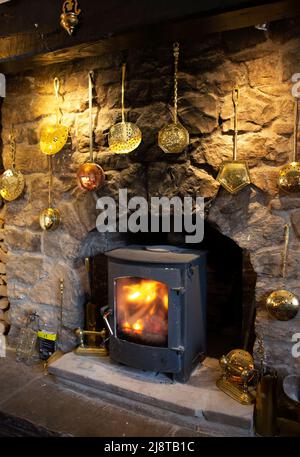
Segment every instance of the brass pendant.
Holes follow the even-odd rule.
[[[296,295],[289,291],[284,289],[280,289],[272,292],[267,298],[266,302],[266,306],[267,310],[271,316],[278,320],[285,321],[292,319],[297,315],[299,308],[299,301]],[[289,232],[290,228],[288,223],[284,226],[285,232],[285,241],[283,254],[282,271],[282,277],[284,281],[286,277],[286,269],[288,252],[289,236]]]
[[[298,107],[299,103],[297,97],[295,97],[294,102],[294,127],[293,150],[293,161],[282,168],[279,173],[279,185],[280,189],[287,193],[295,193],[300,192],[300,162],[297,162],[297,150],[298,128],[298,116],[299,118]]]
[[[170,123],[165,126],[159,131],[158,138],[158,144],[161,149],[166,153],[174,153],[178,154],[182,153],[189,143],[189,134],[187,130],[178,120],[177,112],[178,96],[178,87],[177,75],[178,71],[179,49],[179,43],[173,43],[174,69],[174,121]]]
[[[220,183],[226,190],[232,194],[236,193],[251,183],[250,175],[247,162],[245,161],[237,161],[237,138],[238,134],[237,117],[237,113],[239,94],[239,88],[236,87],[232,92],[232,99],[234,107],[234,140],[233,161],[223,161],[218,174],[217,179]]]
[[[183,152],[186,147],[188,146],[189,142],[189,134],[187,130],[178,122],[176,123],[172,123],[168,124],[162,128],[159,132],[158,137],[158,144],[161,149],[166,153],[179,153]]]
[[[224,188],[229,192],[233,194],[237,193],[239,191],[251,183],[250,175],[247,163],[246,161],[223,161],[218,174],[217,179]]]
[[[46,231],[52,231],[56,230],[60,223],[60,214],[59,210],[55,208],[50,207],[45,209],[40,213],[40,217],[39,220],[41,228]]]
[[[0,194],[2,198],[8,201],[12,201],[17,199],[22,193],[24,189],[25,185],[25,179],[22,173],[13,168],[5,171],[0,178]]]
[[[81,10],[79,9],[77,0],[68,0],[64,2],[61,17],[61,21],[60,23],[63,28],[67,31],[69,35],[72,35],[79,23],[79,21],[78,17],[81,12]]]

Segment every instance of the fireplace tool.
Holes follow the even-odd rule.
[[[89,157],[89,161],[81,165],[80,166],[77,172],[77,182],[79,187],[84,190],[91,191],[95,190],[103,186],[105,179],[105,175],[103,169],[99,165],[94,162],[93,151],[93,121],[92,112],[93,90],[94,86],[93,82],[93,78],[94,74],[91,70],[88,75],[89,87],[88,91],[89,93]]]
[[[139,128],[136,124],[125,121],[125,84],[126,66],[125,62],[122,66],[122,108],[121,112],[122,118],[121,122],[117,123],[111,127],[108,137],[108,141],[110,150],[115,153],[129,153],[137,148],[141,142],[142,138],[141,132]]]
[[[166,153],[181,153],[188,146],[189,142],[189,133],[178,120],[177,110],[178,98],[178,80],[177,82],[178,74],[179,46],[179,43],[175,42],[173,45],[174,63],[174,117],[173,122],[168,124],[162,128],[159,132],[158,137],[158,144],[162,150]]]
[[[255,377],[255,372],[253,359],[250,353],[241,349],[235,349],[228,353],[227,356],[222,356],[219,363],[223,371],[221,378],[216,383],[217,387],[232,398],[242,404],[247,405],[254,403],[255,397],[251,385]]]
[[[75,334],[79,340],[79,346],[75,350],[76,355],[94,355],[107,356],[108,352],[105,344],[107,340],[107,333],[105,329],[100,330],[102,331],[97,331],[97,316],[98,306],[92,303],[93,293],[92,294],[93,288],[92,284],[93,282],[92,276],[90,272],[90,259],[86,257],[85,262],[86,270],[88,274],[89,278],[90,288],[90,295],[89,300],[85,307],[85,324],[86,330],[79,328],[75,329]],[[100,345],[97,345],[97,340],[101,339]]]
[[[269,437],[274,436],[278,433],[277,414],[277,391],[278,377],[276,371],[266,365],[265,356],[265,351],[263,339],[261,336],[257,336],[258,347],[257,352],[260,358],[259,376],[257,386],[253,420],[254,430],[256,435]]]
[[[296,295],[289,291],[285,289],[280,289],[272,292],[267,298],[266,305],[267,310],[270,315],[278,320],[285,321],[292,319],[297,315],[299,308],[299,301]],[[287,257],[288,253],[289,235],[290,228],[287,223],[285,226],[285,240],[283,256],[282,269],[282,278],[285,283],[286,273]]]
[[[15,166],[16,146],[15,140],[12,127],[11,129],[10,136],[10,147],[12,162],[12,167],[4,172],[0,179],[0,194],[2,198],[8,201],[12,201],[18,198],[22,193],[24,189],[25,185],[25,179],[22,173],[16,170]]]
[[[41,212],[40,215],[39,220],[41,228],[46,231],[52,231],[56,230],[59,225],[60,221],[60,213],[58,209],[52,206],[52,157],[48,157],[49,176],[48,193],[48,207]]]
[[[56,112],[56,123],[50,123],[43,126],[40,133],[40,148],[43,153],[47,155],[53,155],[59,152],[65,145],[67,141],[69,133],[68,127],[62,124],[62,120],[63,116],[62,111],[60,105],[60,98],[63,98],[60,94],[60,84],[59,80],[56,76],[54,79],[54,91],[57,105]]]
[[[297,97],[295,97],[294,104],[294,130],[293,153],[293,161],[286,165],[280,170],[279,175],[279,185],[280,189],[287,193],[295,193],[300,192],[300,163],[297,159],[297,146],[298,124],[299,119],[298,106],[299,102]]]
[[[235,88],[232,93],[232,97],[234,108],[234,142],[233,157],[233,161],[223,161],[218,174],[217,179],[224,188],[229,192],[233,194],[237,193],[239,191],[251,183],[249,170],[248,165],[246,161],[237,161],[237,143],[238,129],[237,116],[239,93],[239,88]]]

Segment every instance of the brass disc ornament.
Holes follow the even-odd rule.
[[[41,228],[46,231],[53,231],[59,226],[60,220],[60,214],[59,210],[55,208],[50,207],[45,209],[40,213],[40,215],[39,220]]]
[[[237,120],[237,112],[239,93],[239,89],[235,88],[232,94],[232,98],[234,106],[234,140],[233,161],[223,161],[218,174],[217,179],[220,183],[226,190],[232,194],[236,193],[251,183],[250,175],[247,162],[245,161],[237,161],[237,137],[238,133]]]
[[[15,140],[13,135],[13,131],[11,129],[10,140],[10,147],[12,159],[12,167],[3,173],[0,178],[0,193],[1,197],[7,201],[11,201],[15,200],[20,197],[25,187],[25,179],[22,173],[15,169],[15,159],[16,149]]]
[[[293,156],[293,161],[282,168],[279,173],[279,185],[280,189],[287,193],[295,193],[300,192],[300,162],[297,161],[297,146],[298,124],[299,117],[298,110],[298,105],[299,103],[298,98],[295,98],[294,109],[294,133]]]
[[[93,163],[87,162],[89,163],[82,164],[79,168],[77,172],[77,183],[79,187],[83,190],[92,191],[102,187],[105,181],[105,175],[103,170],[98,164],[91,162]]]
[[[179,43],[174,43],[173,47],[174,61],[174,121],[170,123],[165,126],[159,131],[158,138],[158,144],[161,149],[166,153],[175,153],[177,154],[182,153],[189,143],[189,134],[187,130],[178,120],[177,110],[178,100],[178,86],[177,75],[178,71],[179,49]]]
[[[47,155],[52,155],[56,154],[64,147],[67,142],[69,133],[68,127],[62,124],[62,113],[59,100],[61,96],[59,92],[60,86],[59,80],[56,76],[54,79],[54,89],[55,95],[57,102],[56,119],[56,123],[52,123],[46,124],[41,128],[40,137],[40,148],[42,152]]]
[[[69,132],[67,127],[61,124],[47,125],[43,126],[40,133],[40,148],[43,153],[47,155],[53,155],[59,152],[65,145],[68,139]]]
[[[100,165],[96,164],[93,159],[93,123],[92,112],[93,90],[93,73],[91,70],[88,75],[89,85],[89,146],[89,150],[90,158],[89,162],[83,164],[78,168],[77,175],[77,183],[80,189],[88,191],[93,191],[103,186],[105,179],[105,174],[103,170]]]
[[[48,207],[43,210],[40,214],[39,219],[40,227],[45,231],[54,231],[59,226],[61,218],[59,210],[53,207],[52,202],[52,195],[51,197],[52,189],[52,156],[48,156],[49,173],[48,196]]]
[[[268,297],[266,302],[266,306],[268,311],[271,316],[278,320],[285,321],[291,320],[297,315],[299,308],[299,301],[297,297],[292,293],[287,290],[283,289],[281,290],[277,290],[271,293]]]
[[[8,201],[12,201],[17,199],[22,193],[24,189],[25,185],[25,179],[22,173],[13,168],[5,171],[0,179],[0,193],[2,198]]]
[[[161,149],[166,153],[181,153],[186,148],[189,143],[189,134],[187,130],[178,122],[176,123],[172,123],[168,124],[162,128],[159,132],[158,137],[158,143]]]
[[[130,153],[138,147],[142,140],[142,136],[141,132],[139,128],[136,124],[128,122],[120,122],[111,127],[109,132],[108,139],[109,147],[112,152],[119,154]]]
[[[125,122],[125,86],[126,64],[122,64],[122,112],[121,110],[122,117],[122,121],[112,126],[109,132],[108,137],[108,141],[109,147],[112,152],[122,154],[131,152],[137,148],[140,144],[142,139],[142,134],[139,128],[136,124],[129,122]]]
[[[280,289],[272,292],[267,298],[266,303],[266,307],[269,314],[274,318],[281,321],[287,321],[293,319],[297,315],[299,308],[299,300],[296,295],[289,291],[284,289]],[[285,226],[285,243],[283,256],[282,273],[282,278],[285,279],[286,275],[286,267],[288,250],[289,236],[289,226],[287,223]]]

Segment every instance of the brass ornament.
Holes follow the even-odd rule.
[[[10,138],[10,148],[12,160],[12,167],[3,173],[0,178],[0,194],[2,198],[8,201],[12,201],[20,197],[25,187],[25,179],[22,173],[15,168],[15,160],[16,148],[14,136],[11,129]]]
[[[108,142],[110,150],[115,153],[121,153],[119,154],[129,153],[136,149],[140,145],[142,138],[142,134],[139,128],[136,124],[129,122],[125,122],[125,86],[126,64],[122,64],[122,108],[121,115],[122,113],[122,118],[121,122],[117,123],[111,127],[108,136]]]
[[[41,228],[46,231],[53,231],[59,226],[60,220],[60,214],[59,210],[55,208],[50,207],[45,209],[40,213],[40,215],[39,220]]]
[[[281,321],[287,321],[293,319],[297,314],[300,306],[299,301],[296,295],[289,291],[284,289],[280,289],[272,292],[267,298],[266,303],[266,307],[269,314],[274,318]],[[285,226],[285,243],[283,256],[282,273],[282,277],[284,281],[286,277],[286,268],[288,251],[289,235],[289,226],[287,223]]]
[[[77,183],[79,187],[83,190],[92,191],[102,187],[105,181],[105,175],[103,169],[99,165],[95,163],[88,162],[81,165],[77,172]]]
[[[173,47],[174,57],[174,118],[173,122],[168,124],[162,128],[159,132],[158,137],[158,144],[161,149],[166,153],[182,153],[189,143],[189,134],[187,130],[178,120],[177,108],[178,102],[178,84],[177,77],[178,71],[179,49],[179,43],[174,43]]]
[[[216,383],[217,387],[232,398],[242,404],[249,405],[254,403],[255,397],[250,386],[255,377],[254,363],[253,358],[249,352],[241,349],[236,349],[229,352],[227,356],[223,355],[219,362],[222,369],[222,376]]]
[[[50,155],[48,158],[49,172],[49,176],[48,199],[48,207],[43,210],[40,214],[39,219],[40,227],[45,231],[53,231],[57,229],[60,223],[61,218],[59,210],[52,206],[52,200],[51,196],[52,190],[52,157]]]
[[[236,193],[251,183],[250,175],[248,165],[246,161],[237,161],[237,137],[238,133],[237,120],[237,112],[239,93],[239,88],[234,88],[232,96],[234,107],[234,140],[233,161],[223,161],[220,168],[217,179],[220,183],[226,190],[232,194]]]
[[[298,105],[299,103],[298,98],[295,98],[294,103],[294,131],[293,154],[293,161],[281,168],[279,175],[279,188],[287,193],[295,193],[300,192],[300,162],[297,161],[297,146],[298,124],[299,118]]]
[[[67,31],[69,35],[72,35],[79,23],[79,21],[78,17],[81,12],[78,5],[78,1],[76,0],[66,0],[63,4],[62,13],[60,18],[61,20],[60,25]]]
[[[93,73],[91,70],[88,75],[89,87],[89,148],[90,158],[89,162],[83,164],[78,168],[77,175],[77,183],[79,187],[83,190],[89,191],[93,191],[103,186],[105,179],[105,174],[103,170],[100,165],[96,164],[93,157],[93,124],[92,111],[93,89]]]
[[[59,152],[66,144],[68,139],[69,131],[68,127],[62,124],[62,113],[59,100],[61,96],[60,96],[59,92],[60,86],[59,80],[56,76],[54,79],[54,91],[57,103],[56,116],[56,123],[52,124],[46,124],[41,128],[40,137],[40,148],[43,153],[47,155],[53,155]]]

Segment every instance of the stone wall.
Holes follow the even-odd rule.
[[[88,120],[87,75],[92,68],[96,75],[96,93],[94,101],[95,147],[98,162],[106,172],[106,184],[97,194],[117,196],[119,188],[128,188],[129,196],[184,195],[204,195],[211,204],[207,220],[246,251],[257,275],[256,300],[256,330],[264,334],[267,356],[271,364],[282,371],[300,372],[300,360],[291,356],[291,336],[300,329],[300,316],[289,322],[277,322],[268,317],[264,304],[267,294],[281,285],[280,268],[285,223],[290,221],[292,225],[287,287],[300,297],[300,229],[300,195],[286,196],[278,192],[277,183],[278,169],[288,161],[292,150],[293,102],[291,95],[291,75],[300,71],[300,48],[299,19],[273,23],[268,33],[252,28],[210,36],[194,44],[182,43],[179,80],[179,118],[190,132],[191,143],[182,155],[166,156],[157,145],[157,131],[171,119],[172,85],[172,58],[171,47],[130,50],[126,55],[114,54],[47,67],[10,77],[2,113],[3,118],[4,166],[10,166],[8,139],[10,125],[14,124],[17,143],[17,166],[26,176],[26,190],[21,198],[7,205],[5,240],[9,250],[7,269],[12,329],[10,333],[12,344],[28,310],[36,308],[44,320],[52,320],[59,312],[59,278],[64,276],[66,287],[64,313],[66,348],[73,347],[72,331],[81,321],[87,283],[83,263],[78,257],[87,234],[95,227],[96,213],[95,206],[96,194],[85,194],[77,189],[74,175],[78,166],[88,158]],[[62,215],[62,224],[55,233],[42,233],[38,222],[39,213],[47,204],[47,159],[39,150],[39,130],[43,121],[54,119],[53,76],[58,76],[62,82],[64,121],[70,128],[70,140],[62,152],[54,157],[54,201]],[[253,184],[233,197],[219,187],[216,177],[222,160],[232,158],[233,111],[230,91],[237,83],[240,88],[238,157],[248,160]],[[128,64],[126,101],[129,110],[128,119],[138,124],[143,133],[143,142],[137,150],[128,156],[112,155],[107,148],[107,132],[120,114],[120,65],[125,58]],[[107,242],[100,235],[92,240],[98,253]]]

